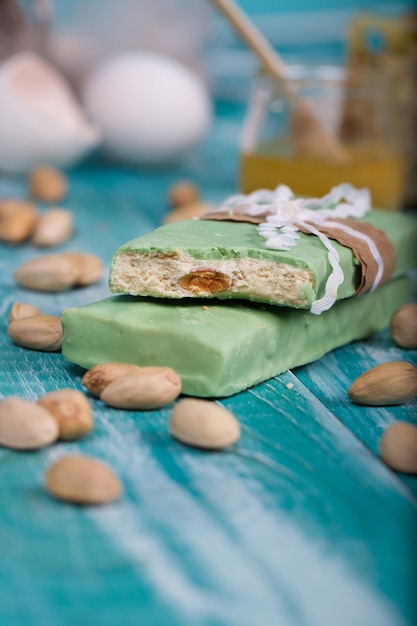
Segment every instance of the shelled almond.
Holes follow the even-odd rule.
[[[164,219],[162,223],[167,224],[178,221],[196,218],[213,209],[214,205],[205,202],[201,200],[200,191],[196,185],[192,182],[187,180],[180,180],[171,186],[168,191],[168,202],[171,209]]]
[[[119,498],[122,493],[122,486],[118,478],[108,466],[97,459],[84,455],[65,455],[51,465],[45,474],[45,486],[48,492],[57,499],[85,505],[96,505],[108,503]]]
[[[11,396],[0,402],[0,446],[17,450],[36,450],[53,443],[58,439],[73,440],[91,431],[93,424],[91,409],[87,399],[78,390],[63,389],[44,395],[37,403]],[[122,493],[122,485],[112,470],[99,460],[83,455],[68,455],[60,459],[49,467],[45,477],[45,486],[48,492],[56,498],[80,504],[103,504],[119,498]]]
[[[73,213],[63,208],[51,208],[40,215],[31,236],[31,242],[38,247],[51,247],[60,245],[70,237],[73,231]]]
[[[59,245],[68,239],[73,230],[73,212],[60,208],[54,208],[39,212],[32,202],[15,198],[0,199],[0,241],[15,244],[22,243],[30,238],[34,246],[41,247],[49,247]],[[48,202],[58,202],[65,196],[68,186],[66,177],[57,168],[47,167],[35,168],[30,174],[28,180],[29,194],[33,199]]]
[[[3,211],[0,210],[0,240],[8,243],[17,244],[21,243],[28,239],[35,228],[38,218],[38,213],[35,206],[29,202],[19,201],[8,201],[9,203],[3,206]]]
[[[100,399],[111,407],[124,409],[137,410],[151,410],[163,407],[169,404],[178,397],[181,391],[181,379],[170,367],[143,367],[137,371],[128,373],[118,377],[103,389]]]
[[[22,200],[13,198],[3,198],[0,202],[0,221],[4,219],[9,217],[20,208],[22,204],[27,204],[27,201]]]
[[[9,448],[21,450],[34,450],[50,444],[58,438],[59,431],[57,422],[49,412],[44,408],[21,398],[9,397],[0,402],[0,445]]]
[[[81,382],[85,388],[92,394],[99,397],[106,387],[115,380],[123,375],[137,371],[141,369],[138,365],[116,362],[107,362],[105,363],[99,364],[88,370],[84,375]]]
[[[104,267],[100,258],[93,254],[82,252],[64,252],[61,256],[66,259],[70,260],[76,268],[78,273],[76,283],[77,285],[84,286],[97,282],[102,276],[104,272]]]
[[[221,405],[206,400],[191,398],[186,398],[177,403],[172,412],[169,425],[170,431],[174,438],[187,445],[203,449],[216,450],[225,448],[235,443],[240,437],[240,426],[234,415]]]
[[[199,202],[200,198],[200,192],[197,186],[193,182],[186,180],[180,180],[171,186],[168,192],[168,203],[174,208],[183,206],[187,204]]]
[[[193,271],[186,275],[185,275],[178,279],[179,286],[192,293],[201,294],[210,294],[228,290],[232,284],[232,278],[229,276],[219,271],[215,270],[201,268]]]
[[[55,316],[39,314],[14,320],[8,326],[8,334],[13,340],[13,341],[21,346],[35,350],[50,352],[59,351],[62,346],[62,326],[60,318]]]
[[[359,404],[378,406],[384,406],[402,404],[414,398],[417,394],[417,369],[410,363],[399,361],[385,363],[372,368],[365,372],[355,380],[348,391],[348,395],[352,402]]]
[[[98,257],[87,253],[69,252],[67,253],[41,256],[25,262],[16,269],[13,275],[17,283],[22,287],[33,290],[49,292],[59,292],[68,290],[76,286],[84,286],[95,282],[101,278],[104,270],[102,262]]]
[[[406,422],[401,421],[389,426],[384,432],[380,442],[380,457],[388,466],[397,471],[413,474],[417,474],[417,426]]]
[[[69,289],[75,284],[78,274],[78,270],[71,261],[59,255],[50,255],[37,257],[26,262],[19,266],[15,271],[13,275],[19,286],[38,291],[55,292],[64,291]]]
[[[77,390],[71,389],[61,389],[47,393],[38,400],[38,405],[43,407],[51,413],[56,420],[59,428],[59,439],[64,440],[73,440],[81,438],[93,430],[94,422],[92,409],[88,400],[84,394]]]
[[[404,348],[413,349],[417,349],[417,304],[412,303],[404,305],[398,308],[393,314],[390,321],[390,328],[391,336],[398,345]]]
[[[15,302],[12,306],[9,313],[9,323],[13,322],[17,320],[35,316],[38,315],[42,315],[42,311],[35,306],[27,303],[21,302]]]
[[[46,202],[58,202],[62,200],[66,194],[68,185],[67,180],[63,173],[54,167],[44,166],[33,169],[29,176],[29,187],[31,196],[38,200]]]

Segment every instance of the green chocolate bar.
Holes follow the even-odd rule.
[[[245,222],[199,220],[195,219],[165,225],[148,234],[125,243],[114,254],[111,267],[109,284],[112,292],[146,296],[172,298],[197,297],[227,299],[236,298],[307,309],[318,299],[324,296],[326,281],[331,271],[326,248],[317,237],[301,233],[296,245],[288,251],[265,248],[265,239],[257,232],[257,225]],[[373,210],[360,220],[369,223],[386,233],[394,246],[396,256],[395,267],[392,277],[398,277],[417,265],[417,220],[405,214]],[[337,300],[355,295],[361,276],[360,264],[351,249],[333,241],[332,242],[340,257],[340,264],[345,277],[337,293]]]
[[[318,316],[305,311],[254,303],[248,305],[237,301],[160,300],[125,296],[116,296],[78,308],[65,309],[62,314],[63,334],[62,352],[66,359],[88,369],[102,362],[119,361],[146,366],[171,366],[181,378],[183,392],[188,395],[207,397],[228,396],[297,366],[316,360],[331,350],[354,340],[364,338],[386,327],[394,310],[411,299],[413,284],[409,278],[403,277],[390,282],[371,293],[338,302],[329,310]]]

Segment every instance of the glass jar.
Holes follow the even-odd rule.
[[[373,206],[391,210],[401,208],[405,182],[406,171],[403,153],[393,131],[392,117],[383,82],[365,73],[357,72],[347,76],[344,69],[336,67],[292,68],[291,77],[281,84],[269,75],[259,75],[255,81],[249,102],[241,139],[240,187],[245,194],[260,188],[274,188],[279,184],[287,184],[296,194],[317,197],[325,195],[335,185],[347,182],[358,188],[367,187],[371,193]],[[312,118],[315,130],[307,142],[302,142],[304,129],[310,135]],[[325,149],[329,140],[338,151]]]

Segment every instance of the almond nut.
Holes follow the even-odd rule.
[[[110,406],[116,408],[135,410],[150,410],[163,407],[171,403],[181,393],[181,379],[171,368],[153,367],[144,367],[137,371],[125,374],[117,378],[111,383],[105,387],[100,396],[101,400]]]
[[[380,456],[386,465],[397,471],[413,474],[417,474],[417,426],[406,422],[397,422],[386,429],[382,436],[380,443]]]
[[[186,398],[175,405],[170,419],[169,428],[172,436],[184,444],[195,447],[206,449],[222,449],[235,443],[240,437],[240,425],[232,413],[222,406],[209,401],[191,398]]]
[[[0,445],[13,449],[26,450],[31,450],[40,448],[54,442],[58,436],[58,426],[56,421],[53,417],[46,409],[28,401],[20,398],[8,397],[0,403]]]
[[[26,303],[20,302],[15,302],[12,306],[9,313],[9,323],[10,323],[19,319],[23,319],[29,317],[37,315],[42,315],[42,311],[36,307],[32,305]]]
[[[68,455],[62,457],[48,468],[45,477],[45,487],[50,494],[58,499],[79,504],[92,504],[96,505],[110,502],[119,498],[122,493],[122,487],[120,481],[111,469],[99,460],[83,455]]]
[[[81,382],[91,394],[99,397],[106,386],[121,376],[128,373],[140,370],[140,367],[132,364],[117,362],[106,362],[95,366],[86,372],[83,377]]]
[[[232,285],[232,279],[227,275],[215,270],[205,269],[198,269],[182,277],[178,280],[178,284],[184,289],[196,294],[211,294],[227,290]]]
[[[8,333],[15,343],[21,346],[35,350],[50,352],[59,351],[62,345],[62,325],[59,317],[42,314],[15,320],[8,325]]]
[[[67,290],[74,286],[78,277],[79,271],[74,262],[62,255],[48,255],[35,258],[20,265],[14,272],[14,278],[19,285],[26,288],[39,291],[52,292],[58,292]]]
[[[104,272],[104,267],[100,258],[90,253],[74,252],[67,252],[62,254],[63,257],[71,261],[76,268],[78,273],[76,281],[76,285],[85,286],[97,282],[102,276]]]
[[[31,203],[26,202],[28,201],[12,198],[7,198],[0,201],[0,220],[3,220],[22,208],[22,206],[27,206],[29,203],[31,207]]]
[[[29,186],[31,195],[36,199],[47,202],[58,202],[63,199],[67,191],[67,181],[64,175],[58,170],[52,167],[43,166],[35,169],[30,173],[29,180]]]
[[[92,410],[89,402],[85,395],[79,391],[71,389],[62,389],[48,393],[38,400],[38,405],[42,406],[50,412],[57,421],[59,429],[59,439],[64,440],[73,440],[78,439],[89,433],[93,428],[94,423]]]
[[[367,405],[382,406],[401,404],[409,401],[417,395],[417,369],[410,363],[398,361],[399,362],[388,362],[370,369],[357,378],[353,383],[348,392],[348,396],[354,403]]]
[[[22,202],[7,216],[2,218],[0,222],[0,240],[10,243],[17,244],[23,242],[30,236],[34,229],[37,222],[38,216],[36,209],[32,204]]]
[[[173,207],[179,207],[191,203],[196,203],[200,198],[200,193],[196,185],[189,181],[183,180],[185,181],[179,181],[173,185],[170,189],[168,194],[168,198],[169,204]]]
[[[34,245],[40,247],[46,247],[57,246],[66,241],[71,235],[73,231],[73,214],[67,210],[59,208],[51,208],[40,215],[35,228],[32,234],[31,240]]]
[[[390,330],[393,340],[400,346],[404,348],[413,349],[417,349],[417,304],[407,304],[398,308],[393,314],[390,321]]]

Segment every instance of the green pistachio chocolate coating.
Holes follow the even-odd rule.
[[[211,262],[253,259],[285,264],[308,271],[312,276],[312,285],[306,282],[298,287],[301,295],[297,307],[309,308],[313,301],[323,296],[327,279],[331,271],[327,250],[317,237],[301,233],[296,245],[287,251],[265,248],[265,239],[258,233],[256,224],[239,222],[199,220],[195,219],[176,222],[162,226],[147,234],[125,243],[114,254],[110,271],[110,289],[115,293],[126,293],[157,297],[187,297],[187,293],[180,290],[175,293],[166,288],[151,288],[145,275],[150,269],[145,270],[144,259],[155,260],[154,275],[161,256],[171,259],[171,271],[169,264],[162,269],[169,275],[162,277],[166,285],[175,281],[175,262],[179,255],[191,258],[198,263],[204,260],[209,267]],[[417,219],[403,213],[372,210],[360,221],[368,222],[388,235],[396,250],[396,263],[393,278],[402,275],[417,265]],[[333,241],[333,245],[340,257],[340,264],[344,274],[344,280],[338,291],[337,300],[353,296],[360,280],[359,263],[351,249]],[[256,284],[254,290],[249,293],[228,290],[216,292],[213,296],[220,299],[241,298],[274,303],[274,299],[256,294]],[[133,259],[126,264],[128,272],[134,266],[139,277],[139,288],[132,290],[127,288],[120,265],[121,258]],[[280,303],[287,306],[294,306],[292,300],[284,298]]]
[[[340,301],[334,307],[318,316],[306,311],[258,304],[246,304],[236,301],[159,300],[126,296],[116,296],[78,308],[70,308],[63,311],[63,354],[66,359],[88,369],[102,362],[118,361],[146,366],[171,366],[181,378],[183,394],[204,397],[217,397],[228,396],[297,366],[316,360],[331,350],[354,340],[366,337],[386,327],[394,310],[411,299],[413,284],[406,276],[386,284],[372,293]]]

